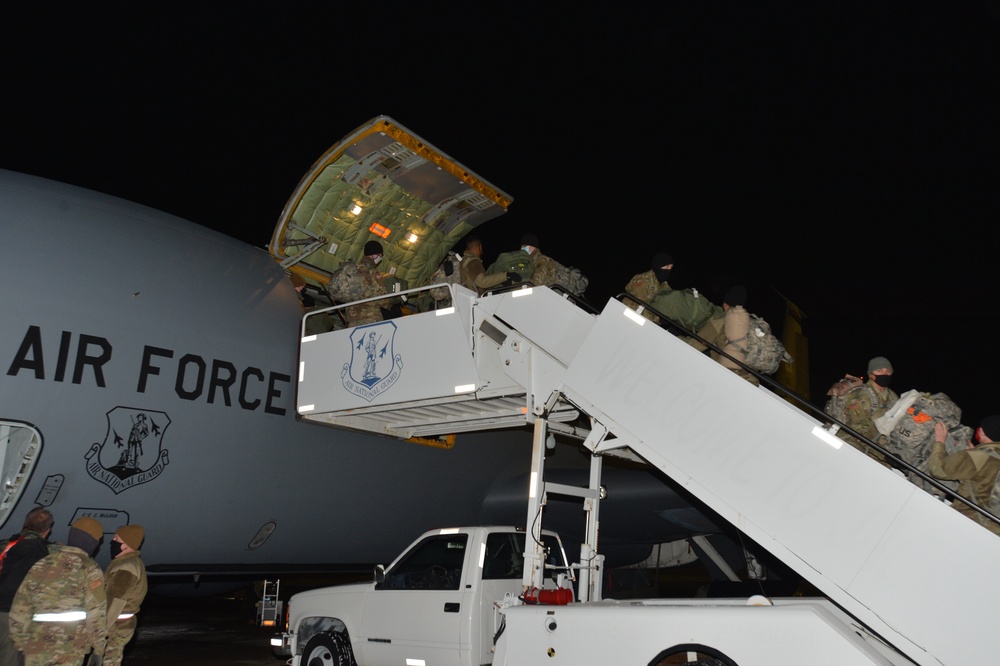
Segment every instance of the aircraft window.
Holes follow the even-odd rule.
[[[12,421],[0,420],[0,484],[0,525],[6,522],[12,509],[17,503],[30,478],[42,446],[42,435],[33,427],[26,424]]]
[[[467,546],[468,534],[449,534],[428,537],[408,552],[396,565],[386,572],[385,581],[381,584],[380,589],[406,589],[457,590],[461,581]]]

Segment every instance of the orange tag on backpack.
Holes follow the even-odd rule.
[[[920,423],[918,424],[926,423],[933,420],[933,417],[926,413],[916,410],[911,406],[906,412],[911,416],[915,423]]]

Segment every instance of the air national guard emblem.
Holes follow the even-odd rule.
[[[129,408],[118,406],[107,413],[108,431],[103,443],[93,443],[86,455],[88,473],[95,479],[107,485],[117,494],[129,488],[155,479],[164,469],[168,462],[168,451],[161,448],[163,436],[171,421],[164,412]]]
[[[394,322],[386,321],[354,328],[350,336],[352,347],[351,363],[344,365],[341,376],[345,389],[369,402],[392,386],[398,380],[402,367],[402,358],[393,354],[393,342],[397,328]]]

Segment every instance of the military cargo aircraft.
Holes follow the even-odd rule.
[[[43,504],[57,517],[52,537],[64,541],[72,520],[92,515],[105,527],[105,542],[121,524],[142,524],[147,534],[142,554],[152,580],[194,591],[202,582],[246,580],[295,572],[336,572],[388,561],[417,534],[436,525],[517,521],[523,514],[531,445],[530,429],[459,433],[445,438],[404,440],[299,421],[294,406],[298,346],[304,309],[289,274],[302,276],[317,296],[341,262],[358,259],[367,240],[378,239],[385,247],[383,268],[413,286],[427,283],[441,260],[462,236],[505,213],[512,197],[384,115],[353,131],[320,158],[292,195],[276,226],[269,251],[139,204],[25,174],[0,170],[0,223],[6,248],[0,326],[0,462],[3,468],[0,525],[4,537],[17,532],[28,509]],[[603,509],[602,537],[610,560],[616,542],[631,561],[644,558],[652,544],[716,530],[710,515],[694,507],[653,470],[624,466],[604,473],[610,496]],[[559,440],[549,453],[551,474],[586,475],[588,461],[575,442]],[[102,548],[97,562],[107,565],[107,550]]]

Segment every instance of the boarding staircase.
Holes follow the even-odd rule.
[[[752,385],[614,298],[597,314],[551,288],[530,287],[479,297],[459,286],[451,286],[453,307],[301,339],[297,405],[301,419],[402,438],[535,424],[536,441],[547,429],[578,437],[593,453],[634,457],[652,464],[821,591],[827,598],[915,664],[962,666],[995,662],[993,623],[1000,614],[1000,573],[992,564],[1000,560],[1000,539],[893,471],[832,436],[825,424],[766,388]]]

